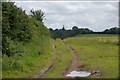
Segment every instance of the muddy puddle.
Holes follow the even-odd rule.
[[[65,76],[67,77],[86,77],[91,75],[91,73],[87,71],[74,71],[70,72],[70,73]]]

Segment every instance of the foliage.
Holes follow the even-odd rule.
[[[95,32],[91,30],[90,30],[87,28],[78,28],[77,26],[73,26],[72,29],[71,31],[71,29],[67,30],[64,28],[64,25],[62,29],[57,29],[53,30],[51,27],[49,30],[51,33],[51,37],[54,39],[58,38],[63,39],[68,38],[66,37],[71,37],[81,34],[120,34],[120,28],[115,27],[108,29],[105,30],[101,32]]]
[[[52,46],[50,42],[51,42],[50,35],[49,31],[44,24],[35,18],[33,17],[28,16],[22,9],[14,5],[14,3],[8,2],[3,2],[2,7],[3,7],[2,11],[3,11],[2,17],[3,15],[2,24],[3,29],[2,40],[2,54],[3,52],[2,59],[3,57],[2,64],[2,74],[3,78],[10,78],[27,77],[27,78],[31,76],[32,77],[43,67],[50,61],[52,52]]]
[[[103,31],[103,33],[108,34],[120,34],[120,28],[114,27],[113,28],[107,29]]]
[[[11,38],[12,40],[16,40],[14,39],[21,41],[26,41],[26,42],[31,38],[30,34],[31,35],[29,28],[30,24],[28,24],[29,22],[29,17],[24,13],[26,12],[21,10],[23,9],[17,7],[17,6],[14,5],[14,3],[9,3],[3,2],[2,5],[2,17],[3,17],[2,21],[3,25],[2,23],[3,28],[2,32],[3,36],[3,38],[7,36]]]
[[[21,42],[27,42],[32,38],[31,34],[31,30],[29,28],[30,24],[29,23],[29,18],[26,14],[24,10],[23,12],[22,9],[17,7],[17,6],[13,4],[15,3],[10,2],[3,2],[2,5],[2,18],[3,16],[2,21],[2,42],[3,50],[3,54],[7,54],[8,56],[16,54],[15,53],[13,50],[15,49],[11,49],[11,44],[12,44],[11,40],[13,40],[15,42],[14,45],[18,45],[17,44],[16,40],[17,41],[19,41],[18,43]]]
[[[20,8],[19,8],[11,2],[3,2],[2,5],[2,13],[3,11],[2,15],[3,19],[2,17],[2,30],[3,28],[2,33],[2,38],[3,54],[8,54],[6,55],[11,56],[17,54],[17,52],[21,52],[19,51],[15,52],[17,51],[15,49],[11,49],[12,41],[14,44],[14,46],[17,45],[22,42],[24,44],[28,43],[33,37],[34,36],[33,31],[34,28],[32,27],[35,27],[39,29],[34,32],[37,32],[39,37],[41,37],[41,40],[43,40],[45,36],[48,37],[49,37],[49,32],[45,26],[44,25],[44,24],[36,20],[36,18],[36,17],[35,17],[31,17],[31,18]],[[36,16],[36,15],[39,16],[39,17],[37,17],[37,19],[39,18],[39,20],[41,19],[42,21],[44,14],[41,10],[39,11],[40,10],[35,11],[31,10],[31,13],[33,13],[33,16]]]
[[[30,12],[31,12],[31,16],[34,17],[41,22],[43,22],[44,16],[45,18],[44,13],[41,9],[35,10],[32,9]]]
[[[17,55],[21,56],[24,51],[25,50],[21,47],[21,43],[15,42],[17,41],[13,41],[9,38],[7,36],[3,43],[4,47],[3,45],[3,50],[1,51],[5,52],[2,54],[6,54],[8,56]]]
[[[63,39],[68,38],[66,37],[71,37],[75,36],[79,34],[88,34],[93,32],[94,31],[87,29],[89,28],[80,28],[80,30],[77,26],[73,26],[72,30],[66,30],[64,27],[64,25],[62,29],[57,29],[53,30],[52,28],[49,29],[51,33],[51,37],[54,39],[58,38]]]

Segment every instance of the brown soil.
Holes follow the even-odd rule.
[[[52,60],[50,61],[48,65],[43,68],[34,78],[43,78],[45,73],[54,65],[54,63],[56,56],[56,49],[54,48],[56,48],[54,44],[53,45],[54,52]]]
[[[72,48],[72,47],[65,45],[64,41],[62,41],[65,46],[71,51],[72,57],[72,61],[70,67],[69,67],[64,75],[65,75],[73,71],[77,71],[81,70],[84,66],[84,65],[80,63],[79,57],[78,57],[76,52],[75,49]]]

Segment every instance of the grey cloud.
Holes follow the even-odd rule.
[[[79,27],[88,27],[96,31],[101,31],[107,28],[113,27],[114,26],[118,26],[118,2],[91,2],[93,1],[87,2],[74,2],[70,1],[66,2],[36,2],[38,1],[32,2],[24,2],[20,1],[22,2],[16,2],[15,4],[21,7],[25,10],[26,10],[29,15],[30,8],[31,9],[43,9],[44,12],[45,10],[45,17],[46,15],[44,22],[47,27],[50,28],[50,27],[55,29],[56,28],[62,28],[62,25],[65,25],[65,28],[69,29],[73,26],[75,25]]]

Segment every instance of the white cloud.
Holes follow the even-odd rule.
[[[40,2],[34,1],[36,2],[26,2],[22,1],[20,2],[16,2],[15,4],[20,7],[21,7],[29,13],[30,9],[43,9],[41,10],[45,11],[45,16],[46,20],[44,20],[45,25],[49,28],[51,28],[50,27],[55,29],[56,28],[60,28],[64,27],[61,25],[65,25],[65,28],[69,29],[73,27],[75,25],[79,27],[88,27],[93,30],[96,31],[101,31],[107,28],[113,27],[114,26],[118,26],[118,2],[91,2],[93,1],[87,2],[74,2],[70,1],[66,2]]]

